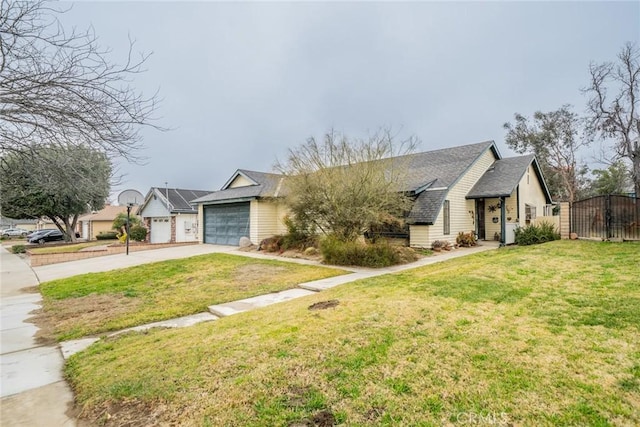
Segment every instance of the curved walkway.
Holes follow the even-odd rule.
[[[0,425],[6,426],[76,426],[75,421],[72,417],[73,396],[62,376],[63,359],[95,342],[98,338],[89,338],[53,345],[38,345],[33,338],[38,328],[27,322],[31,312],[40,307],[41,297],[35,287],[41,282],[93,272],[106,271],[159,261],[184,258],[203,254],[224,252],[247,257],[276,259],[282,261],[309,264],[320,264],[314,261],[286,258],[260,253],[239,251],[234,247],[209,245],[194,245],[114,255],[32,268],[21,258],[10,253],[4,248],[0,249],[1,292],[2,300],[0,305],[1,325],[1,414]],[[140,330],[156,327],[181,327],[207,321],[312,294],[352,281],[415,268],[497,248],[493,242],[483,242],[481,246],[442,253],[410,264],[381,269],[345,268],[353,273],[301,284],[295,289],[241,300],[209,307],[209,312],[136,327],[130,329]]]

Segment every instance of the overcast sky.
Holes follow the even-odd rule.
[[[570,102],[578,113],[583,112],[586,100],[579,90],[588,84],[588,63],[613,60],[626,41],[640,42],[640,2],[479,2],[345,3],[89,2],[77,2],[61,19],[64,25],[82,28],[92,25],[103,46],[112,47],[114,63],[125,60],[129,37],[136,39],[136,50],[153,54],[147,62],[147,72],[135,79],[134,86],[149,95],[159,88],[163,101],[159,110],[159,125],[174,129],[167,132],[143,129],[147,165],[118,164],[119,170],[127,175],[114,192],[133,187],[144,194],[152,185],[217,191],[237,168],[270,172],[277,158],[284,158],[287,148],[302,144],[309,136],[321,137],[330,127],[359,138],[383,126],[394,128],[402,136],[416,135],[422,142],[419,152],[494,139],[504,157],[513,155],[504,144],[503,122],[512,120],[515,111],[530,116],[536,110],[550,111]]]

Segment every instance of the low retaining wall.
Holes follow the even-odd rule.
[[[34,267],[84,259],[124,253],[126,252],[126,245],[119,245],[109,246],[105,249],[89,251],[62,253],[35,254],[28,251],[31,266]],[[199,244],[199,242],[185,242],[183,243],[171,243],[149,244],[137,244],[129,246],[129,252],[133,252],[158,249],[180,246]]]

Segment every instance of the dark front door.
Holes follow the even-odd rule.
[[[484,199],[476,199],[476,219],[478,239],[481,240],[486,240],[485,231],[485,206]]]

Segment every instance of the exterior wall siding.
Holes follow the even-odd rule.
[[[418,247],[429,248],[432,242],[429,238],[429,231],[432,226],[420,225],[410,225],[410,247]]]
[[[282,234],[286,232],[286,228],[282,221],[286,211],[282,203],[276,201],[256,200],[252,200],[250,206],[250,238],[251,242],[257,245],[264,239],[277,234]]]
[[[467,194],[484,173],[494,162],[497,159],[491,150],[487,150],[471,167],[464,175],[450,190],[447,195],[446,200],[450,200],[450,233],[445,236],[444,231],[443,207],[441,207],[434,225],[430,226],[410,226],[410,245],[418,247],[430,247],[432,242],[436,240],[447,240],[454,244],[459,232],[468,232],[475,231],[475,201],[466,199]]]
[[[163,201],[158,198],[154,199],[153,196],[151,198],[144,208],[140,213],[140,216],[145,217],[169,217],[169,212],[166,205]]]
[[[543,209],[546,204],[546,199],[540,182],[536,174],[532,165],[530,165],[519,183],[520,193],[520,226],[526,226],[525,215],[525,205],[528,204],[536,207],[536,212],[537,216],[543,216]]]
[[[239,175],[229,184],[228,188],[232,188],[241,187],[252,185],[252,184],[249,180],[244,177],[240,175]]]
[[[198,214],[179,214],[175,216],[175,242],[193,242],[199,239]]]

